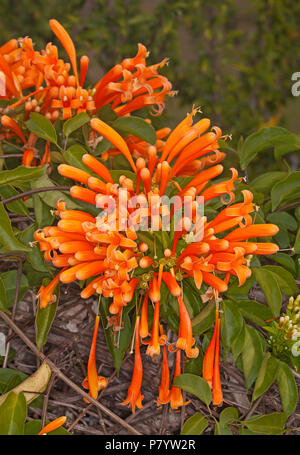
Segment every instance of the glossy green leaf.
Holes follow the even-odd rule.
[[[38,113],[32,112],[30,115],[30,119],[26,123],[26,125],[30,131],[31,131],[41,138],[52,143],[57,143],[57,135],[55,129],[52,124],[50,120],[49,120],[44,116]]]
[[[65,151],[63,155],[66,162],[70,165],[81,169],[91,174],[92,175],[94,175],[92,171],[82,162],[82,156],[87,153],[86,149],[85,149],[81,146],[77,144],[74,144]]]
[[[18,240],[14,234],[10,220],[8,215],[2,203],[0,203],[0,217],[1,221],[0,228],[0,244],[10,251],[27,252],[31,250]]]
[[[297,222],[295,218],[290,214],[288,212],[282,211],[281,212],[275,213],[271,213],[267,215],[267,221],[276,225],[285,227],[287,230],[294,231],[297,229]]]
[[[223,344],[229,349],[236,338],[239,334],[242,328],[243,324],[243,320],[241,315],[233,302],[227,300],[223,302],[223,314],[221,320],[221,333]]]
[[[213,302],[209,302],[200,312],[197,316],[195,316],[192,320],[193,333],[196,335],[199,335],[204,332],[212,326],[214,321],[215,315],[215,303]]]
[[[293,172],[285,178],[274,185],[271,191],[272,208],[273,212],[284,204],[288,204],[292,202],[300,199],[300,171],[296,172]]]
[[[275,382],[278,368],[279,364],[278,360],[271,356],[269,352],[265,354],[256,380],[252,397],[252,402],[258,398],[268,390],[271,385]]]
[[[287,270],[280,266],[274,266],[268,265],[263,267],[263,269],[269,271],[274,274],[274,276],[276,279],[279,285],[281,290],[285,295],[289,296],[293,296],[297,291],[297,284],[292,274]]]
[[[257,376],[260,369],[263,358],[263,351],[261,343],[257,331],[253,328],[247,325],[245,329],[245,340],[243,349],[242,354],[242,365],[243,371],[245,378],[245,384],[247,389],[249,389],[255,380]]]
[[[87,113],[83,112],[80,113],[64,122],[63,127],[63,131],[65,136],[67,137],[75,131],[82,127],[85,124],[90,121],[90,117]]]
[[[220,424],[224,427],[229,425],[233,423],[234,422],[238,421],[238,412],[237,408],[231,407],[225,407],[220,414],[220,419],[219,417]]]
[[[0,310],[9,313],[8,307],[8,303],[6,293],[6,291],[3,280],[2,279],[0,275]]]
[[[10,392],[5,400],[0,407],[0,415],[3,417],[0,420],[0,435],[24,435],[24,427],[25,421],[27,414],[27,406],[25,397],[23,393],[17,394]]]
[[[17,213],[17,214],[27,216],[29,212],[22,199],[18,199],[14,201],[6,204],[6,207],[9,211]],[[0,193],[1,199],[6,199],[19,193],[16,189],[9,185],[1,186],[0,187]]]
[[[202,401],[208,406],[211,402],[212,396],[211,390],[207,382],[202,377],[192,374],[186,373],[180,375],[176,377],[174,381],[174,385],[180,388],[189,393],[194,395]]]
[[[275,147],[275,151],[278,147],[290,145],[294,147],[294,151],[300,148],[300,140],[297,135],[292,134],[287,130],[283,128],[279,127],[265,127],[247,137],[244,142],[241,148],[240,153],[240,160],[241,168],[244,170],[252,160],[256,157],[258,153],[262,152],[266,152],[266,150]],[[282,147],[278,150],[282,151]]]
[[[156,142],[156,134],[155,130],[152,125],[148,123],[143,119],[139,117],[131,116],[126,116],[124,117],[120,117],[112,123],[112,127],[118,131],[122,133],[134,135],[142,140],[154,145]]]
[[[298,229],[296,237],[294,246],[294,250],[296,254],[300,254],[300,226],[299,229]]]
[[[256,191],[264,193],[268,196],[274,184],[286,177],[288,175],[287,172],[276,171],[274,172],[270,172],[262,174],[258,176],[253,180],[250,183],[252,189],[253,187]]]
[[[205,429],[207,428],[208,424],[208,419],[203,416],[200,412],[196,412],[193,416],[186,420],[186,421],[181,432],[181,435],[198,435],[202,434]]]
[[[276,379],[277,381],[281,399],[282,407],[283,410],[286,415],[289,416],[294,412],[298,402],[298,390],[296,382],[293,374],[289,366],[284,362],[280,362]]]
[[[243,422],[247,427],[248,429],[256,434],[269,435],[278,435],[282,434],[286,421],[286,414],[282,413],[275,412],[270,414],[253,417]]]
[[[252,269],[255,275],[255,277],[261,288],[266,298],[266,300],[272,312],[274,317],[279,316],[282,302],[282,298],[280,288],[277,280],[275,276],[272,272],[268,270],[263,267],[259,268],[254,268]]]
[[[239,311],[245,318],[250,320],[256,324],[261,326],[265,326],[265,321],[272,318],[272,313],[269,307],[254,300],[242,299],[244,300],[238,300],[234,303]]]
[[[48,305],[44,308],[41,308],[40,305],[37,305],[37,309],[35,321],[36,331],[36,346],[40,349],[44,346],[47,341],[48,335],[55,317],[59,301],[59,284],[54,292],[56,299],[54,302]],[[50,280],[43,280],[43,285],[46,286],[49,284]]]
[[[25,182],[30,182],[36,180],[45,175],[45,166],[31,167],[19,166],[14,169],[1,171],[0,174],[0,185],[13,185],[18,186],[18,184]]]
[[[13,305],[15,293],[17,277],[17,270],[10,270],[2,273],[1,272],[0,277],[3,281],[6,292],[7,303],[9,308]],[[28,280],[25,274],[22,274],[21,279],[19,293],[19,300],[21,300],[25,293],[29,288],[29,285]]]
[[[296,274],[296,268],[294,260],[293,261],[292,257],[285,253],[280,252],[275,254],[270,257],[271,260],[277,262],[294,275]],[[299,252],[300,250],[300,233],[299,235]]]

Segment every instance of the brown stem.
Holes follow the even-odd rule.
[[[66,186],[55,186],[51,187],[44,187],[31,190],[12,196],[6,199],[4,199],[0,201],[4,204],[6,204],[18,199],[32,195],[37,193],[51,191],[69,191],[70,188]]]

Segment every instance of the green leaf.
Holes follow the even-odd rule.
[[[252,134],[246,138],[241,148],[240,155],[240,160],[241,168],[244,170],[252,160],[256,157],[258,153],[263,152],[272,147],[275,147],[275,152],[279,149],[282,154],[282,146],[286,146],[289,145],[290,147],[288,151],[291,151],[291,147],[295,150],[300,149],[300,140],[297,135],[291,133],[287,130],[283,128],[279,127],[267,127],[261,129],[257,132]]]
[[[0,274],[0,277],[3,281],[6,292],[7,301],[8,307],[12,306],[14,302],[15,291],[16,287],[17,275],[17,270],[9,270],[11,271],[4,272]],[[29,287],[29,285],[27,277],[23,274],[22,273],[19,294],[19,301],[20,301]]]
[[[41,425],[41,421],[40,419],[36,419],[25,423],[25,427],[24,434],[27,435],[38,435],[42,427]],[[50,436],[52,435],[54,436],[63,435],[72,435],[65,428],[61,427],[57,429],[46,434]],[[48,420],[46,420],[45,425],[49,424],[51,422]]]
[[[295,411],[298,401],[298,390],[293,373],[289,367],[285,362],[280,361],[276,380],[277,380],[279,390],[281,399],[282,407],[283,410],[286,415],[289,416]]]
[[[193,332],[195,335],[199,335],[204,332],[212,326],[214,321],[215,313],[215,303],[213,302],[209,302],[200,312],[198,315],[193,318],[191,322],[192,322]]]
[[[29,376],[20,371],[8,368],[1,368],[0,371],[0,395],[4,394],[12,389],[18,385],[28,377]]]
[[[18,199],[14,201],[6,204],[6,207],[9,211],[14,212],[20,215],[24,215],[26,216],[30,213],[22,200],[23,199]],[[12,196],[14,196],[19,193],[16,189],[9,185],[5,186],[0,186],[0,191],[1,199],[6,199]]]
[[[282,268],[284,267],[267,265],[262,268],[272,273],[276,279],[282,292],[287,296],[293,296],[297,291],[297,284],[293,276],[289,271]]]
[[[283,204],[288,204],[293,201],[300,199],[300,171],[297,171],[290,174],[285,178],[274,185],[271,191],[272,209],[274,211]]]
[[[212,396],[211,390],[207,382],[202,377],[189,373],[185,373],[187,374],[182,374],[176,377],[174,381],[174,385],[184,390],[189,393],[194,395],[198,398],[208,406],[211,402]]]
[[[265,321],[272,318],[272,313],[269,307],[253,300],[243,299],[244,300],[239,300],[235,302],[235,304],[239,311],[245,318],[250,320],[256,324],[260,326],[265,326]]]
[[[234,303],[226,300],[227,301],[223,301],[223,308],[224,312],[221,321],[221,329],[222,341],[224,345],[228,350],[232,345],[232,344],[236,338],[239,334],[243,326],[243,320],[241,315],[237,309]]]
[[[229,425],[238,420],[238,411],[236,408],[232,407],[226,407],[220,414],[220,416],[219,421],[222,426],[225,427]]]
[[[243,349],[242,354],[242,365],[243,371],[245,378],[245,384],[247,389],[249,389],[255,380],[257,376],[260,369],[263,356],[263,352],[261,343],[257,331],[253,328],[247,325],[246,324],[245,333],[245,340]]]
[[[4,284],[4,283],[1,277],[0,278],[0,310],[9,313],[8,307],[8,303],[6,294],[6,290]]]
[[[0,217],[1,221],[0,228],[0,243],[6,248],[11,251],[27,252],[31,250],[23,244],[15,237],[9,217],[2,203],[0,201]]]
[[[296,254],[300,254],[300,226],[299,229],[298,229],[296,237],[294,246],[294,250]]]
[[[255,275],[255,277],[261,288],[266,298],[268,304],[271,310],[274,317],[280,316],[280,311],[282,302],[282,298],[280,288],[277,280],[274,275],[271,271],[267,270],[263,267],[259,268],[254,268],[252,269]]]
[[[267,221],[271,223],[276,224],[280,227],[281,226],[285,227],[287,230],[294,231],[297,229],[297,222],[295,218],[287,212],[283,211],[276,213],[271,213],[267,215]]]
[[[25,182],[30,182],[36,180],[45,175],[45,166],[31,167],[19,166],[14,169],[1,171],[0,174],[0,185],[9,185],[7,184],[18,186],[18,184]]]
[[[181,432],[181,435],[198,435],[202,434],[205,429],[207,428],[208,424],[208,419],[203,416],[200,412],[196,412],[193,416],[186,420],[186,421]]]
[[[64,135],[68,138],[68,136],[88,122],[90,121],[90,117],[87,113],[83,112],[82,112],[77,115],[76,116],[69,119],[64,123],[63,127],[63,131]]]
[[[0,415],[6,417],[0,419],[0,435],[24,435],[24,427],[25,421],[27,414],[27,408],[26,401],[25,397],[23,393],[17,394],[10,392],[5,400],[0,407]]]
[[[267,352],[264,356],[256,381],[252,397],[252,402],[258,398],[268,390],[271,385],[275,382],[278,368],[279,364],[278,360],[271,356],[271,353]]]
[[[250,184],[252,188],[253,188],[257,191],[269,195],[270,191],[274,184],[286,177],[288,175],[287,172],[275,171],[277,172],[270,172],[262,174],[257,177],[253,180],[252,180]]]
[[[278,435],[282,434],[286,421],[286,414],[276,412],[269,414],[255,417],[247,420],[243,422],[247,427],[251,431],[256,434],[269,435]]]
[[[124,116],[126,117],[121,117],[114,121],[112,125],[113,128],[122,133],[131,134],[137,137],[146,142],[154,145],[156,142],[156,134],[155,130],[152,125],[148,123],[143,119],[139,117],[129,116]]]
[[[31,131],[41,138],[52,143],[57,144],[57,135],[55,130],[51,122],[47,118],[40,114],[33,112],[30,114],[30,118],[26,123],[26,125],[30,131]]]
[[[59,287],[58,285],[54,292],[55,297],[56,295],[56,300],[52,303],[46,306],[45,308],[41,308],[40,305],[37,305],[37,309],[35,322],[36,326],[36,346],[40,349],[44,346],[47,341],[48,335],[55,317],[59,301]],[[45,287],[50,281],[49,279],[42,282]]]
[[[112,330],[112,327],[107,328],[108,322],[108,317],[112,317],[109,311],[109,300],[102,298],[100,308],[100,313],[106,341],[109,350],[114,362],[114,367],[117,371],[117,375],[119,373],[125,353],[128,348],[130,344],[133,332],[134,326],[135,325],[131,326],[131,322],[129,317],[127,313],[123,312],[122,318],[124,326],[120,333],[119,342],[117,345],[118,338],[118,334]]]
[[[74,144],[65,151],[63,155],[65,160],[66,160],[67,164],[74,166],[83,170],[91,174],[92,176],[93,172],[82,162],[82,156],[88,152],[81,146],[77,144]]]
[[[294,275],[296,275],[296,268],[295,264],[293,260],[289,255],[285,253],[280,252],[273,255],[272,255],[270,259],[278,263]],[[300,233],[299,235],[299,248],[300,246]]]

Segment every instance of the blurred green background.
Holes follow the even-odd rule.
[[[293,0],[216,0],[212,2],[205,0],[126,0],[69,0],[65,2],[58,0],[0,0],[0,15],[1,19],[0,38],[1,44],[12,37],[31,36],[38,50],[43,48],[48,40],[58,44],[49,27],[48,20],[54,17],[65,26],[74,40],[79,56],[86,54],[92,59],[88,77],[90,83],[96,82],[107,70],[122,59],[135,55],[138,42],[143,42],[151,52],[148,62],[155,63],[166,57],[170,58],[169,66],[162,71],[172,81],[174,89],[179,91],[177,97],[168,100],[167,110],[160,122],[173,127],[194,105],[201,106],[204,115],[209,117],[227,133],[233,135],[232,145],[236,145],[241,135],[245,137],[265,124],[282,126],[300,134],[297,112],[300,106],[300,97],[293,97],[291,91],[291,75],[300,70],[300,2]],[[60,46],[61,55],[65,54]]]

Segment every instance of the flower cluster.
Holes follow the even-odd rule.
[[[223,402],[219,370],[219,343],[220,331],[219,294],[226,292],[231,275],[237,278],[240,286],[251,276],[250,260],[253,255],[275,254],[279,249],[276,244],[259,241],[261,237],[273,237],[278,231],[277,225],[269,224],[254,224],[255,209],[252,192],[243,189],[241,202],[235,203],[235,183],[240,181],[237,170],[231,169],[231,178],[212,180],[222,175],[223,167],[220,163],[225,155],[220,152],[218,142],[223,132],[217,127],[210,127],[209,119],[202,119],[193,124],[193,119],[198,110],[194,109],[157,147],[144,143],[137,156],[133,154],[128,142],[108,125],[96,117],[90,121],[93,131],[111,142],[117,151],[125,156],[132,167],[135,177],[123,175],[115,183],[109,170],[96,158],[90,154],[83,155],[82,159],[87,171],[65,164],[58,166],[58,173],[76,182],[70,189],[71,196],[99,208],[99,217],[94,217],[85,211],[69,210],[63,201],[58,201],[56,208],[57,224],[36,231],[35,238],[48,261],[61,270],[51,283],[39,291],[39,305],[44,307],[51,303],[57,282],[70,283],[76,280],[89,280],[81,292],[81,298],[88,298],[95,293],[111,299],[109,310],[112,315],[111,323],[116,332],[122,328],[122,311],[136,296],[135,351],[134,371],[127,398],[123,404],[129,404],[134,412],[136,406],[141,408],[143,397],[141,393],[143,370],[140,349],[140,340],[147,346],[146,354],[156,360],[162,351],[162,369],[157,404],[169,403],[174,410],[184,404],[180,389],[170,384],[168,353],[176,353],[175,377],[181,373],[181,360],[183,352],[188,358],[197,358],[199,350],[193,336],[190,316],[184,301],[184,284],[186,279],[192,278],[197,288],[216,300],[215,324],[213,336],[205,354],[203,365],[203,376],[213,390],[213,403],[218,406]],[[177,300],[180,319],[177,340],[171,344],[164,333],[160,316],[161,292],[163,285]],[[99,380],[95,366],[95,336],[98,326],[96,322],[86,384],[94,398],[105,385]],[[205,203],[217,198],[224,206],[211,221],[205,215]],[[148,309],[151,304],[154,310],[152,327],[149,331]],[[171,194],[177,198],[175,203],[167,204],[165,198]],[[177,176],[190,175],[191,179],[178,181]],[[185,209],[183,214],[178,209],[178,200]],[[150,230],[138,228],[151,225]]]
[[[75,47],[68,33],[57,20],[51,19],[49,23],[52,30],[64,48],[68,56],[70,63],[59,58],[57,47],[51,43],[47,44],[45,49],[38,51],[34,49],[32,39],[28,37],[16,39],[12,39],[0,47],[0,99],[8,100],[7,107],[2,110],[0,136],[0,140],[15,138],[22,143],[24,149],[23,164],[28,166],[35,163],[37,154],[35,148],[37,137],[34,133],[24,129],[23,122],[28,119],[31,112],[40,113],[54,124],[60,118],[66,120],[79,113],[86,112],[92,115],[101,107],[109,105],[119,117],[146,106],[152,106],[153,115],[159,115],[164,108],[166,96],[173,96],[172,86],[166,77],[159,74],[159,69],[168,63],[166,58],[158,64],[147,66],[146,60],[149,51],[142,44],[138,44],[138,51],[136,57],[124,59],[121,63],[116,65],[101,78],[93,88],[84,88],[89,62],[88,56],[82,56],[78,67]],[[49,158],[47,143],[44,156],[40,158],[40,164],[44,164]]]

